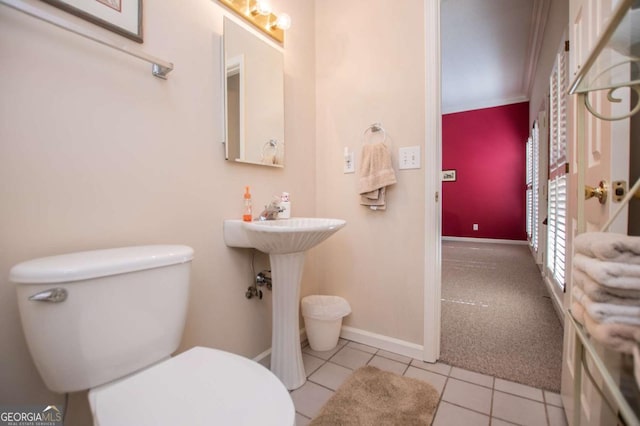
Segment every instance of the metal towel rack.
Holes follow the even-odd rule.
[[[363,134],[363,143],[367,142],[366,136],[367,138],[368,133],[372,133],[382,132],[383,138],[382,143],[386,143],[387,137],[385,129],[382,127],[381,123],[376,122],[372,124],[366,128]]]
[[[573,368],[575,376],[573,386],[573,395],[580,395],[582,384],[582,371],[583,365],[588,378],[590,376],[588,364],[584,360],[586,354],[591,359],[593,367],[597,370],[603,381],[602,386],[609,392],[618,411],[617,415],[624,420],[624,424],[631,426],[640,426],[640,422],[628,402],[622,394],[617,383],[612,378],[607,368],[592,345],[581,325],[578,324],[570,310],[565,314],[573,328],[575,335],[575,349],[573,364]],[[574,397],[573,418],[573,424],[580,425],[582,397]],[[613,403],[607,400],[603,397],[607,404]],[[615,411],[614,406],[609,408]]]
[[[152,64],[152,74],[157,77],[163,79],[167,79],[167,74],[173,70],[173,64],[155,57],[144,52],[124,46],[119,46],[109,39],[99,36],[88,31],[80,26],[70,23],[46,12],[40,9],[24,3],[18,0],[0,0],[1,4],[65,30],[132,56]]]

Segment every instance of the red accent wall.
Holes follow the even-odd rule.
[[[443,236],[520,240],[526,240],[526,143],[529,133],[528,122],[529,106],[529,102],[443,115],[442,130],[443,170],[456,169],[457,181],[442,183]],[[478,231],[473,231],[473,224],[478,224]]]

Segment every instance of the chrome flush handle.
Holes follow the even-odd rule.
[[[52,289],[46,290],[35,294],[29,297],[28,300],[33,301],[47,302],[54,303],[60,303],[66,300],[68,295],[67,290],[63,288],[54,288]]]

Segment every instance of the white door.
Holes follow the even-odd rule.
[[[564,299],[565,312],[571,305],[571,267],[572,241],[575,234],[600,230],[619,206],[612,201],[611,182],[616,181],[629,181],[629,120],[605,121],[595,117],[587,111],[579,96],[574,95],[569,98],[568,131],[569,182],[569,202],[568,207],[566,277],[567,287]],[[569,79],[573,80],[597,41],[616,4],[617,0],[570,0],[570,44]],[[583,366],[582,385],[580,396],[582,411],[580,425],[617,425],[616,417],[606,406],[586,375]],[[565,408],[570,424],[574,423],[572,418],[574,397],[573,392],[573,368],[575,343],[571,325],[565,321],[565,329],[563,357],[562,392]],[[623,102],[613,104],[607,100],[607,92],[589,93],[589,100],[596,110],[605,116],[623,115],[629,108],[628,89],[616,91],[617,97],[623,97]],[[609,191],[607,197],[602,203],[598,198],[584,199],[585,185],[597,187],[602,180]],[[615,371],[620,355],[596,346],[599,353],[611,370]],[[608,230],[627,234],[627,213],[623,211]],[[597,383],[603,382],[588,361],[586,365]],[[584,179],[579,175],[580,168],[584,169]]]

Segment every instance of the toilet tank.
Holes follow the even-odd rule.
[[[66,393],[92,388],[132,373],[167,357],[178,348],[183,330],[187,311],[190,269],[193,251],[190,247],[178,245],[152,245],[80,252],[31,260],[14,266],[10,272],[10,280],[17,284],[17,299],[24,334],[33,360],[47,387],[54,392]],[[51,300],[33,300],[46,297],[53,290]]]

